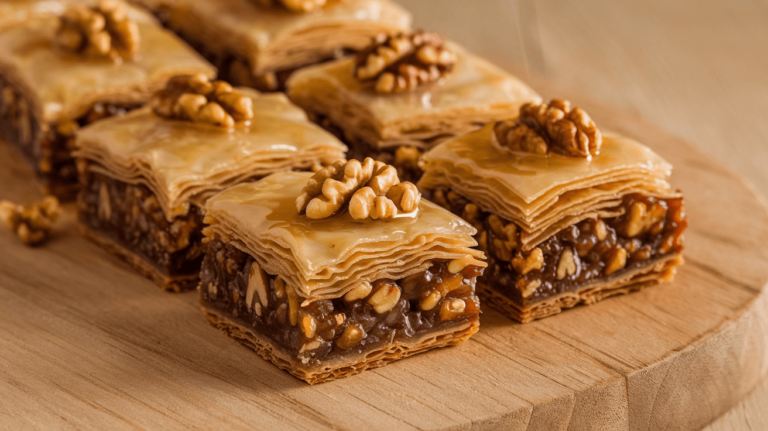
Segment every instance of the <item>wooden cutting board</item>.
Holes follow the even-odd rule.
[[[167,294],[75,233],[73,206],[69,206],[52,242],[40,249],[24,248],[8,230],[0,228],[0,428],[142,428],[348,430],[443,429],[697,429],[717,418],[747,394],[768,370],[768,297],[763,292],[768,276],[768,215],[764,202],[739,175],[710,156],[636,118],[624,116],[609,108],[581,103],[604,128],[624,133],[647,143],[675,165],[673,184],[685,191],[690,227],[686,235],[686,263],[675,282],[571,311],[527,325],[518,325],[488,309],[483,313],[480,332],[464,345],[419,355],[355,377],[310,387],[276,368],[206,324],[198,308],[196,293]],[[40,197],[23,160],[4,143],[0,143],[0,197],[28,202]]]

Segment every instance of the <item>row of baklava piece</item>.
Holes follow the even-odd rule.
[[[669,187],[670,165],[645,146],[616,134],[602,133],[584,111],[558,99],[545,104],[532,89],[500,69],[433,34],[409,31],[410,15],[387,0],[308,2],[237,0],[143,1],[160,19],[220,67],[219,74],[236,83],[264,89],[285,88],[286,93],[265,93],[212,80],[217,71],[147,13],[116,1],[60,3],[61,8],[34,9],[38,1],[22,1],[0,18],[0,131],[29,158],[50,192],[65,197],[77,190],[78,221],[84,235],[123,259],[163,288],[176,292],[199,287],[201,306],[208,321],[299,378],[313,384],[352,374],[428,349],[461,343],[479,329],[480,300],[520,323],[671,279],[681,261],[682,234],[686,224],[681,195]],[[17,214],[14,224],[34,233],[36,222],[24,214],[45,215],[46,206]],[[330,59],[352,51],[354,56]]]

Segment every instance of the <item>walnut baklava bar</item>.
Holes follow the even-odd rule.
[[[248,89],[235,89],[221,81],[210,82],[204,75],[174,77],[152,100],[152,106],[132,111],[122,117],[108,119],[84,128],[78,134],[76,156],[82,190],[78,198],[78,217],[82,232],[93,241],[126,260],[139,271],[167,290],[178,291],[196,287],[204,249],[202,245],[203,207],[208,197],[232,185],[284,170],[306,170],[343,160],[346,147],[334,137],[309,121],[301,110],[293,105],[281,94],[260,94]]]
[[[352,375],[433,348],[459,344],[476,332],[479,326],[479,302],[475,292],[475,279],[484,271],[483,253],[475,249],[474,228],[443,208],[421,199],[413,183],[400,183],[393,167],[368,159],[361,163],[355,160],[335,164],[315,173],[278,173],[254,183],[238,185],[210,199],[206,207],[206,238],[208,246],[201,273],[201,306],[209,322],[276,365],[308,383],[317,383]]]
[[[485,303],[522,322],[543,318],[579,304],[591,304],[609,296],[631,291],[672,279],[676,268],[682,263],[683,233],[687,225],[682,195],[671,188],[669,181],[671,166],[647,147],[617,134],[602,134],[586,113],[564,101],[554,100],[548,104],[524,105],[517,120],[499,122],[438,146],[423,157],[425,173],[418,185],[433,201],[460,215],[478,229],[478,242],[488,255],[489,268],[477,285]]]
[[[100,119],[123,114],[144,104],[153,92],[162,88],[170,77],[179,74],[203,73],[210,77],[215,76],[215,69],[173,34],[160,26],[152,16],[117,1],[100,1],[96,6],[52,0],[46,3],[49,13],[27,13],[24,21],[0,30],[0,136],[21,150],[43,181],[46,191],[63,198],[73,198],[77,188],[77,174],[71,153],[77,129]],[[38,2],[20,2],[33,9]]]
[[[390,34],[410,30],[411,15],[391,0],[331,0],[327,1],[283,0],[221,0],[211,1],[189,0],[135,0],[151,10],[171,29],[177,33],[219,68],[221,78],[236,85],[253,87],[263,91],[283,90],[286,78],[296,69],[352,53],[366,46],[370,39],[380,34]]]
[[[350,146],[349,158],[362,159],[370,157],[395,165],[401,177],[415,181],[422,174],[417,162],[422,152],[446,140],[476,130],[488,122],[515,117],[522,103],[541,100],[534,91],[519,80],[486,61],[471,54],[433,33],[416,32],[377,39],[355,57],[309,67],[295,73],[288,81],[287,92],[293,101],[306,110],[315,121],[334,133]]]

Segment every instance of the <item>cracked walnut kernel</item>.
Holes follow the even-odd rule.
[[[409,182],[400,183],[396,169],[392,166],[367,157],[362,163],[356,160],[337,162],[320,170],[312,176],[296,200],[296,208],[299,213],[305,213],[310,219],[323,219],[338,213],[346,203],[353,220],[363,220],[369,218],[376,220],[391,220],[400,212],[411,212],[417,210],[421,195],[416,186]]]
[[[137,23],[129,18],[124,4],[115,0],[101,0],[96,7],[90,7],[80,4],[73,5],[61,15],[59,25],[54,36],[56,45],[64,51],[91,57],[108,58],[119,62],[122,58],[133,59],[138,57],[141,37]]]
[[[375,81],[375,92],[382,94],[397,93],[412,90],[421,85],[438,81],[452,71],[456,62],[456,55],[453,51],[446,47],[441,37],[436,34],[418,31],[411,34],[401,34],[393,36],[380,36],[374,40],[371,46],[358,54],[353,72],[355,77],[361,81]]]
[[[59,201],[54,196],[47,196],[44,200],[29,207],[25,207],[18,205],[6,200],[0,201],[0,220],[3,220],[9,227],[22,241],[25,245],[32,246],[36,246],[41,244],[48,239],[53,224],[60,215]]]
[[[229,129],[233,127],[238,123],[245,123],[253,118],[253,102],[251,98],[237,91],[229,84],[223,81],[210,81],[204,73],[193,75],[181,75],[170,79],[164,89],[157,92],[152,99],[151,104],[154,113],[165,118],[205,123]]]
[[[517,119],[499,122],[495,125],[495,136],[501,146],[517,151],[527,152],[539,155],[545,155],[549,153],[555,153],[567,156],[588,158],[599,153],[602,142],[602,134],[587,113],[578,107],[571,107],[570,102],[554,98],[549,104],[539,103],[527,103],[520,107],[520,114]]]

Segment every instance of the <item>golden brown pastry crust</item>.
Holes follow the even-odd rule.
[[[217,310],[201,302],[201,308],[209,324],[221,330],[242,344],[258,353],[261,357],[309,384],[316,384],[355,375],[367,370],[383,366],[391,362],[411,356],[425,351],[442,347],[459,345],[479,330],[479,319],[460,323],[431,334],[405,342],[384,343],[353,357],[345,357],[341,360],[333,362],[324,362],[322,369],[307,368],[299,361],[286,355],[270,342],[255,332],[235,322]]]

